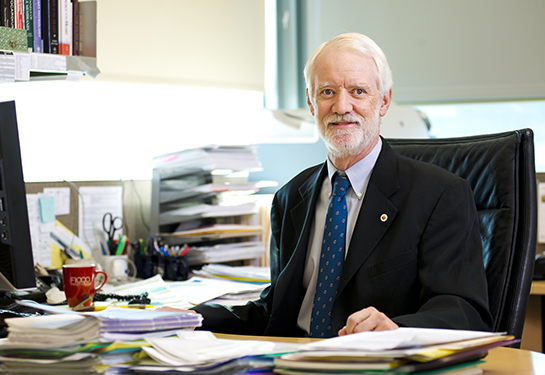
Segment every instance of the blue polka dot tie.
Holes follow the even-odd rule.
[[[343,267],[345,255],[345,241],[346,231],[347,209],[345,194],[349,184],[348,178],[340,175],[336,173],[333,178],[333,192],[328,209],[324,231],[317,283],[312,311],[309,336],[312,337],[332,337],[331,318],[331,311],[338,287]]]

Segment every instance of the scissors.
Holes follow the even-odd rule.
[[[110,254],[115,254],[116,249],[117,245],[115,243],[115,232],[123,228],[123,222],[122,218],[118,216],[115,217],[109,212],[103,215],[103,228],[108,236],[108,246]]]

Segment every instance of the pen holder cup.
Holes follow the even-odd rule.
[[[134,262],[137,270],[136,277],[139,278],[146,279],[152,277],[157,274],[160,274],[164,280],[169,280],[178,281],[187,280],[189,272],[189,268],[187,263],[183,257],[151,255],[143,255],[136,253],[134,255]]]
[[[102,265],[109,278],[109,281],[116,282],[122,282],[127,280],[131,280],[135,278],[137,273],[137,269],[135,263],[126,255],[112,255],[108,256],[102,256]]]
[[[162,270],[163,279],[167,280],[180,281],[187,280],[188,278],[189,268],[187,263],[182,257],[172,256],[162,256],[158,258],[159,263],[158,265],[160,270]]]
[[[157,255],[143,255],[136,253],[134,255],[134,264],[135,262],[137,272],[136,275],[137,278],[146,279],[154,276],[157,272]]]

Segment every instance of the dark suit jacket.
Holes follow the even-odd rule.
[[[344,326],[349,315],[368,306],[374,306],[401,326],[491,330],[492,320],[488,306],[487,288],[482,256],[482,248],[476,211],[471,188],[466,181],[438,167],[400,156],[383,140],[382,149],[371,176],[350,244],[332,314],[333,333]],[[301,336],[305,333],[297,327],[297,318],[305,290],[302,283],[311,226],[322,181],[328,175],[325,163],[301,172],[276,193],[271,210],[271,286],[263,292],[260,299],[244,306],[226,307],[210,303],[194,308],[204,316],[203,329],[227,333],[286,336]],[[383,214],[387,215],[387,221],[380,220]]]

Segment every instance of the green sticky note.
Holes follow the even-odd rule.
[[[43,196],[39,198],[40,215],[42,223],[46,223],[55,221],[55,203],[54,196]]]

